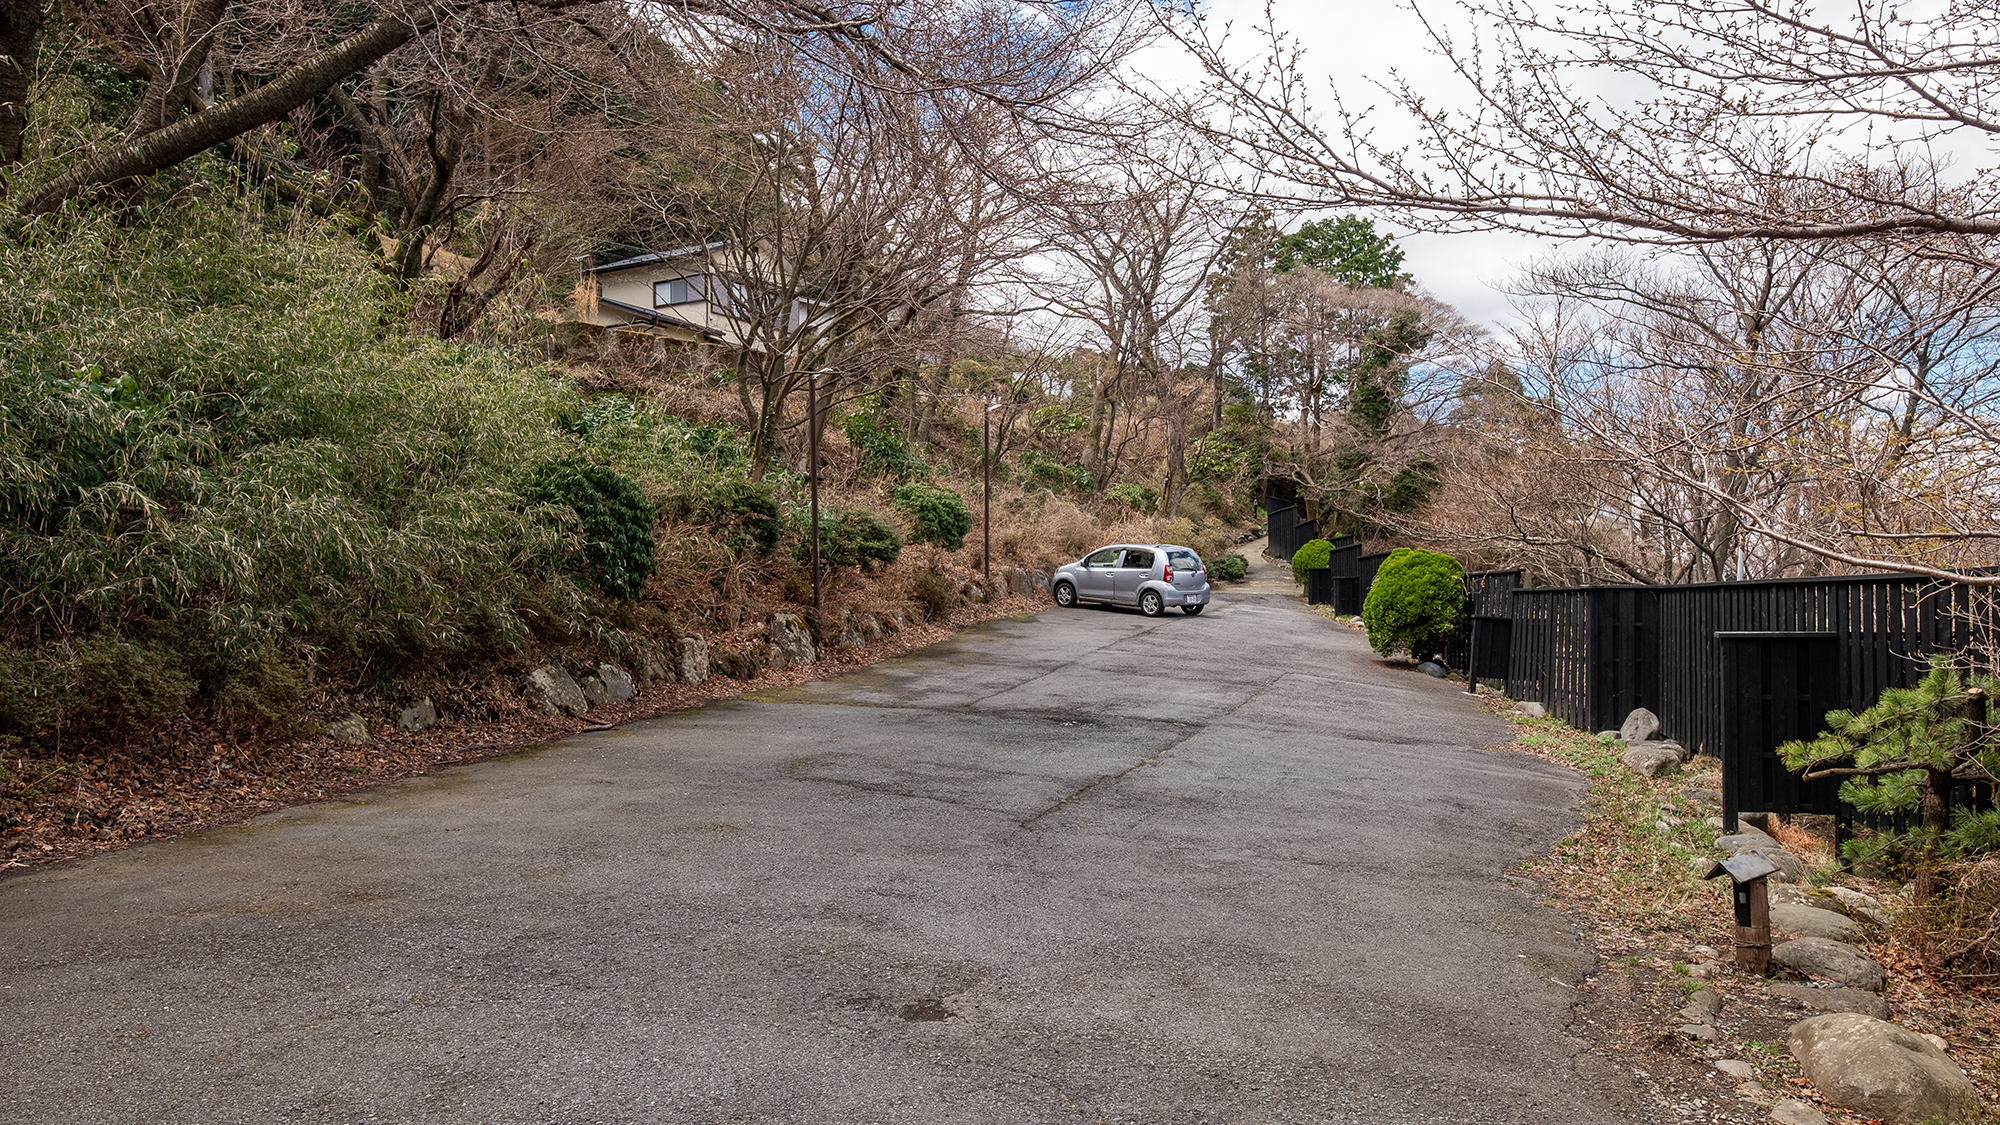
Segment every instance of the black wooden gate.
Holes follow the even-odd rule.
[[[1735,831],[1740,811],[1839,814],[1837,777],[1807,782],[1785,768],[1776,751],[1786,741],[1814,738],[1825,729],[1824,715],[1841,707],[1841,637],[1831,632],[1719,632],[1715,634],[1722,656],[1722,675],[1727,691],[1723,704],[1723,732],[1720,757],[1723,763],[1722,817],[1727,831]]]

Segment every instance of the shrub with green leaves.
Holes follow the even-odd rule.
[[[596,395],[564,418],[566,428],[589,444],[594,458],[643,483],[685,488],[718,475],[740,472],[748,465],[741,432],[730,426],[712,423],[698,424],[617,393]]]
[[[769,556],[776,550],[783,531],[783,522],[778,501],[769,482],[737,477],[719,477],[703,480],[689,490],[669,496],[663,505],[665,515],[700,523],[736,553]]]
[[[1228,554],[1206,560],[1210,579],[1229,582],[1241,581],[1247,577],[1248,567],[1248,560],[1240,554]]]
[[[80,694],[118,690],[136,668],[149,676],[145,701],[111,726],[144,727],[177,708],[184,677],[196,693],[186,703],[283,700],[305,667],[368,669],[372,678],[462,655],[519,652],[543,626],[595,629],[585,595],[556,579],[568,554],[562,527],[541,507],[521,503],[520,484],[537,464],[577,452],[578,440],[556,424],[577,402],[574,389],[546,368],[504,353],[383,330],[383,307],[394,297],[352,239],[333,229],[272,230],[233,204],[190,197],[157,202],[138,217],[111,210],[38,222],[34,237],[0,244],[0,455],[0,655],[41,669]],[[24,737],[46,737],[55,718],[10,721]]]
[[[1333,546],[1331,542],[1323,539],[1313,539],[1302,545],[1293,555],[1290,565],[1295,583],[1304,583],[1307,569],[1319,569],[1329,566]]]
[[[1087,470],[1067,464],[1041,451],[1032,449],[1021,452],[1020,463],[1023,471],[1030,478],[1053,490],[1087,492],[1093,490],[1097,484],[1095,474]]]
[[[822,513],[820,519],[820,557],[823,565],[859,567],[865,571],[873,569],[876,564],[891,564],[900,556],[903,542],[896,530],[872,513],[862,510],[849,510],[836,513]],[[795,554],[801,562],[809,562],[811,557],[810,540],[802,536]]]
[[[892,504],[911,522],[910,542],[932,544],[951,551],[961,550],[971,527],[971,516],[963,498],[954,490],[911,482],[898,487],[892,495]]]
[[[851,446],[860,452],[862,468],[893,478],[907,478],[921,475],[927,467],[924,461],[915,454],[898,426],[883,424],[869,414],[858,413],[847,416],[841,423],[843,432]]]
[[[1123,504],[1137,512],[1150,513],[1156,509],[1159,501],[1159,494],[1157,490],[1132,481],[1121,481],[1108,491],[1107,498]]]
[[[1395,550],[1381,564],[1363,606],[1362,616],[1372,648],[1385,655],[1404,649],[1414,658],[1426,659],[1444,650],[1459,627],[1466,609],[1463,566],[1449,555],[1418,549],[1404,548]]]
[[[614,597],[633,601],[644,592],[645,581],[654,571],[656,543],[653,533],[653,512],[635,483],[604,466],[568,461],[555,461],[538,468],[531,481],[530,498],[539,503],[567,506],[573,513],[584,536],[583,564],[592,585]]]

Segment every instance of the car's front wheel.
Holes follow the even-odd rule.
[[[1071,583],[1065,582],[1057,582],[1053,588],[1052,593],[1055,602],[1059,607],[1070,608],[1075,606],[1077,601],[1075,589]]]
[[[1181,606],[1185,615],[1192,616],[1198,615],[1204,607],[1202,604],[1190,604]]]
[[[1143,592],[1139,600],[1139,608],[1146,617],[1155,617],[1160,616],[1164,609],[1164,600],[1157,591],[1148,590]]]

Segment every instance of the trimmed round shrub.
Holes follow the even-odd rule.
[[[1330,565],[1330,558],[1333,547],[1331,542],[1323,539],[1313,539],[1301,546],[1291,559],[1291,568],[1295,583],[1304,583],[1306,570],[1324,568]]]
[[[645,581],[654,571],[656,545],[653,533],[653,512],[636,484],[607,467],[570,461],[545,463],[534,475],[529,496],[537,502],[568,506],[575,514],[586,540],[583,553],[586,573],[597,588],[613,597],[630,600],[642,595]]]
[[[1465,608],[1464,572],[1461,564],[1449,555],[1418,549],[1397,549],[1382,562],[1363,607],[1362,617],[1371,646],[1384,656],[1401,649],[1415,658],[1422,659],[1443,651],[1459,627]]]
[[[910,543],[930,543],[951,551],[961,550],[971,526],[970,513],[963,499],[953,490],[911,482],[896,488],[891,498],[893,505],[911,521]]]
[[[820,557],[823,565],[840,566],[856,566],[868,571],[877,563],[886,565],[896,561],[903,546],[902,538],[893,528],[872,513],[861,510],[852,510],[834,514],[822,514],[820,521]],[[797,557],[802,562],[811,563],[811,543],[809,538],[802,538],[797,549]]]
[[[1212,579],[1229,582],[1241,581],[1247,577],[1248,560],[1240,554],[1229,554],[1207,560],[1207,568]]]

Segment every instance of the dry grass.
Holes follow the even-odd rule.
[[[1785,821],[1781,817],[1774,815],[1767,820],[1766,831],[1782,846],[1800,857],[1809,867],[1820,868],[1830,864],[1834,858],[1831,838]]]

